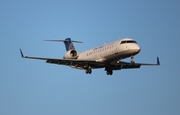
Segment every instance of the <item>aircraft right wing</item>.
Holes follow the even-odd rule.
[[[105,64],[101,63],[100,63],[95,60],[83,60],[71,59],[67,59],[53,58],[46,58],[40,57],[28,56],[24,56],[24,55],[21,49],[20,48],[21,57],[24,58],[35,59],[42,60],[46,60],[46,63],[55,64],[61,65],[72,66],[76,66],[82,68],[84,68],[85,65],[92,65],[92,67],[97,68],[101,67]]]

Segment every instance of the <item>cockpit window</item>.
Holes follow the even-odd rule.
[[[136,41],[130,40],[128,41],[121,41],[120,45],[121,44],[128,43],[138,43]]]
[[[137,43],[134,41],[127,41],[127,43]]]
[[[121,45],[122,44],[126,43],[126,41],[121,41]]]

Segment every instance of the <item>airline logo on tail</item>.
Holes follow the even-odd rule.
[[[76,48],[74,46],[73,43],[70,43],[69,48],[68,50],[72,50]]]

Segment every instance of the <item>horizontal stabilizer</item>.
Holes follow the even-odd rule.
[[[58,42],[68,42],[68,40],[42,40],[45,41]],[[71,40],[71,42],[78,43],[82,43],[84,42]]]
[[[83,43],[83,42],[71,40],[71,38],[67,38],[64,40],[43,40],[45,41],[58,42],[64,42],[66,50],[67,51],[71,50],[75,50],[75,48],[73,44],[73,42],[78,43]]]

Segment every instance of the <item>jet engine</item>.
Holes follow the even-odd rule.
[[[78,56],[78,52],[75,50],[70,50],[66,52],[64,56],[64,59],[76,59]]]

